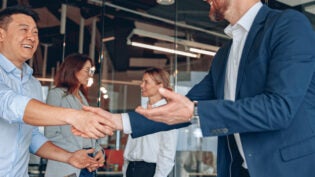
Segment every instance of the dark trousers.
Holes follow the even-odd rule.
[[[142,161],[130,161],[128,165],[126,173],[126,177],[153,177],[155,173],[156,165],[156,163],[149,163]]]
[[[242,167],[241,166],[239,177],[250,177],[248,170]]]
[[[81,170],[80,173],[79,177],[94,177],[94,172],[89,172],[87,168],[85,168]],[[87,154],[91,157],[93,157],[93,154]]]

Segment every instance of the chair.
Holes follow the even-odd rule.
[[[123,150],[106,149],[105,151],[106,157],[106,166],[109,171],[121,171],[124,161],[123,154]],[[117,164],[118,166],[118,167],[116,166]]]

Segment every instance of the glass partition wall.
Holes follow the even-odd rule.
[[[191,87],[198,82],[207,74],[216,51],[229,39],[223,32],[227,22],[214,23],[208,19],[209,6],[205,1],[185,0],[97,0],[75,1],[68,0],[55,3],[36,3],[35,1],[21,2],[34,8],[46,22],[52,22],[47,24],[42,21],[38,24],[41,43],[35,56],[28,62],[34,68],[34,74],[42,83],[45,97],[49,88],[53,87],[53,76],[66,55],[76,52],[88,54],[94,59],[96,70],[94,77],[94,82],[89,89],[90,106],[97,106],[114,113],[121,113],[131,111],[145,102],[146,98],[141,98],[140,85],[144,70],[153,66],[165,69],[169,72],[172,86],[175,92],[186,94]],[[216,176],[217,138],[213,137],[200,138],[193,133],[197,126],[193,125],[178,130],[177,152],[175,159],[175,165],[169,177]],[[106,165],[97,172],[97,176],[122,176],[121,167],[123,160],[122,156],[128,136],[118,131],[114,135],[98,140],[107,152]],[[281,9],[292,8],[303,12],[315,25],[315,4],[312,0],[296,2],[285,0],[263,2],[271,7]],[[30,172],[30,176],[43,176],[45,163],[43,159],[39,160],[32,158],[29,166],[39,164],[40,169],[38,174]],[[52,16],[47,15],[50,12]]]
[[[142,76],[145,69],[153,66],[165,69],[170,73],[171,84],[175,92],[186,94],[189,89],[195,84],[199,82],[207,72],[210,66],[212,59],[222,42],[228,38],[221,31],[219,32],[209,30],[209,21],[207,17],[209,7],[206,3],[201,1],[196,7],[185,4],[190,1],[177,1],[168,5],[160,4],[154,1],[137,1],[133,2],[119,1],[108,2],[104,2],[105,12],[103,32],[100,69],[99,92],[98,99],[100,107],[115,113],[120,113],[134,110],[134,108],[144,103],[147,99],[141,98],[140,87]],[[177,146],[177,150],[174,169],[169,176],[175,177],[194,176],[216,176],[216,137],[202,138],[196,137],[193,133],[197,126],[190,126],[179,130]],[[113,149],[123,151],[127,140],[128,136],[118,131],[114,136],[108,137],[105,147],[108,149]],[[106,19],[107,13],[111,13],[112,7],[122,15],[115,14],[113,21]],[[107,164],[104,170],[99,172],[99,174],[106,174],[106,171],[115,171],[112,164]],[[107,29],[113,28],[113,32]]]

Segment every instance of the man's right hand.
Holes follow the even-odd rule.
[[[102,126],[100,127],[96,125],[96,129],[90,134],[86,133],[86,131],[82,131],[82,128],[73,126],[72,129],[72,133],[75,135],[85,137],[91,137],[91,134],[98,136],[103,136],[104,134],[98,134],[101,132],[106,132],[105,134],[110,135],[112,135],[114,130],[122,130],[123,128],[122,123],[122,119],[120,115],[121,114],[113,114],[100,108],[94,107],[83,106],[83,110],[86,112],[89,112],[90,114],[97,115],[97,117],[101,117],[103,120],[101,121]]]

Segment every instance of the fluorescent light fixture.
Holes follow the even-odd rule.
[[[186,56],[194,58],[198,58],[201,57],[197,54],[192,53],[188,52],[181,51],[168,48],[161,47],[147,44],[136,42],[131,42],[129,43],[133,46],[149,49],[152,49],[153,50],[165,52],[179,55]]]
[[[311,13],[315,15],[315,5],[307,5],[309,6],[305,6],[304,9],[305,11]]]
[[[116,39],[115,38],[114,36],[109,36],[111,37],[106,37],[102,39],[102,42],[108,42]]]
[[[53,82],[55,80],[52,78],[37,78],[37,80],[44,82]]]
[[[315,1],[313,0],[276,0],[279,2],[283,3],[292,7],[295,6],[304,4],[309,3]]]
[[[205,50],[194,48],[189,48],[189,51],[192,52],[206,55],[215,56],[216,52],[212,52],[212,51]]]
[[[201,48],[207,50],[216,51],[220,48],[217,46],[215,46],[197,42],[188,40],[181,39],[169,36],[151,32],[139,29],[133,29],[133,30],[129,35],[126,40],[130,40],[133,35],[137,35],[139,36],[151,38],[156,39],[161,41],[165,41],[181,45],[189,47],[197,48]]]
[[[163,5],[171,5],[176,1],[174,0],[156,0],[157,3]]]

